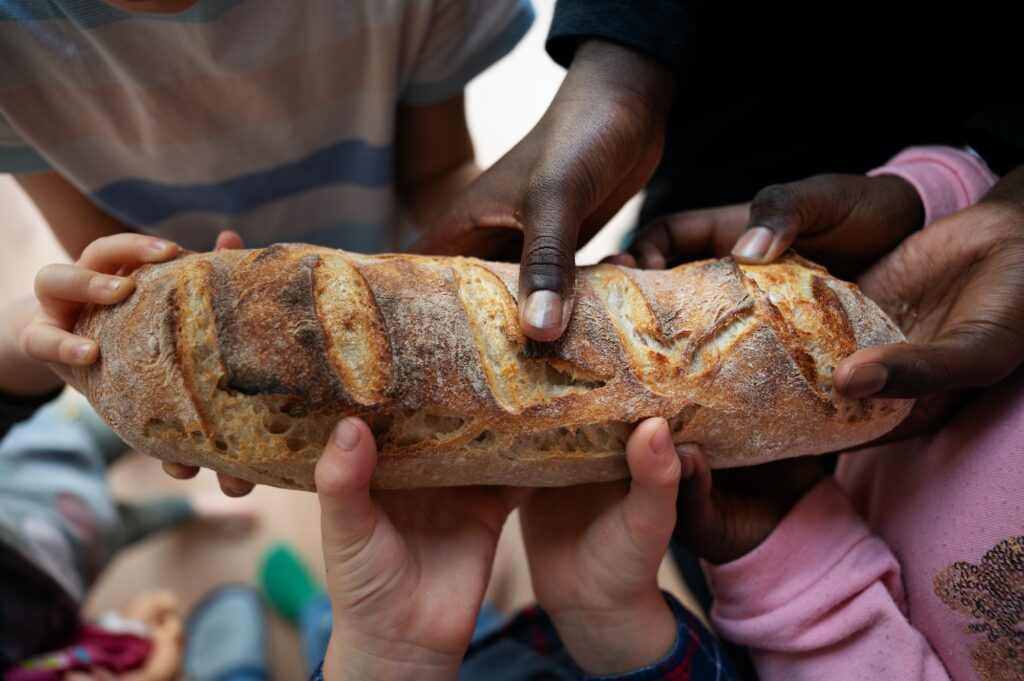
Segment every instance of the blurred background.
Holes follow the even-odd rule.
[[[232,582],[253,583],[259,559],[273,542],[286,539],[322,574],[319,538],[319,507],[314,494],[259,487],[243,503],[255,505],[259,520],[255,533],[235,541],[200,526],[161,535],[122,553],[102,577],[89,600],[88,611],[94,614],[121,605],[132,595],[151,588],[167,588],[179,597],[185,612],[205,593],[217,585]],[[469,123],[481,165],[486,167],[499,158],[535,125],[556,92],[565,73],[543,51],[555,0],[533,0],[538,16],[533,28],[512,53],[471,84],[467,93]],[[31,294],[34,274],[42,265],[66,259],[40,216],[10,177],[0,175],[0,243],[9,245],[0,252],[0,302]],[[155,461],[135,454],[118,463],[111,476],[116,497],[129,501],[199,489],[217,492],[216,478],[208,470],[190,482],[175,481],[164,474]],[[292,628],[271,616],[270,653],[276,679],[303,679],[297,636]],[[529,579],[518,540],[518,528],[514,518],[506,529],[507,554],[512,556],[507,585],[500,591],[509,610],[531,601]],[[578,255],[578,262],[588,265],[617,250],[624,233],[634,224],[640,200],[635,199]],[[664,585],[679,594],[679,582],[669,570],[663,569]]]

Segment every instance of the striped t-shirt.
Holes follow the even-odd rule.
[[[367,252],[397,249],[404,240],[392,186],[396,104],[424,104],[451,99],[476,75],[507,53],[529,28],[534,15],[528,0],[204,0],[177,14],[143,14],[118,10],[99,0],[0,0],[0,173],[59,172],[105,210],[140,231],[171,238],[190,248],[207,249],[221,229],[235,229],[253,246],[280,241],[303,241]]]

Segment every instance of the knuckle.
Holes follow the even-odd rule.
[[[909,386],[917,392],[922,394],[939,390],[949,385],[950,381],[950,372],[945,363],[932,361],[922,358],[917,358],[911,366]]]
[[[762,189],[756,194],[751,207],[774,211],[784,212],[792,209],[796,200],[795,192],[791,186],[786,184],[773,184]]]
[[[118,235],[126,237],[126,245],[130,245],[133,251],[144,251],[161,240],[156,237],[145,235]],[[218,239],[226,234],[230,236],[231,232],[222,232],[218,235]],[[130,238],[131,242],[127,242],[128,238]]]
[[[904,363],[894,373],[891,382],[885,391],[896,396],[909,398],[923,396],[949,387],[949,371],[944,363],[922,356],[915,356]]]
[[[101,253],[111,248],[116,244],[119,237],[123,237],[125,235],[111,235],[98,238],[87,245],[83,250],[78,260],[78,263],[87,262],[96,257],[98,253]]]
[[[975,205],[975,212],[980,212],[974,226],[990,246],[996,246],[1006,243],[1017,242],[1024,238],[1024,206],[1006,201],[996,201],[983,205]],[[977,211],[978,207],[984,210]]]
[[[558,288],[558,284],[572,272],[574,267],[574,258],[570,250],[566,248],[563,240],[552,234],[543,234],[535,237],[527,247],[523,255],[523,266],[524,274],[534,289],[547,289]]]
[[[996,201],[991,204],[994,210],[993,211],[1000,219],[999,221],[1018,235],[1024,233],[1024,205],[1015,202],[1007,201]]]
[[[751,221],[774,231],[783,231],[789,223],[795,219],[799,220],[801,206],[797,192],[792,185],[777,184],[765,187],[756,194],[751,204]]]
[[[527,205],[545,203],[563,195],[571,184],[570,173],[558,171],[547,168],[543,168],[532,173],[527,183],[526,189]]]
[[[527,216],[552,216],[567,211],[574,212],[582,216],[596,201],[599,181],[592,162],[583,158],[572,161],[557,159],[554,163],[548,164],[532,173],[527,183],[524,207]]]
[[[329,465],[322,466],[318,465],[314,472],[314,484],[318,493],[329,498],[333,498],[342,496],[351,490],[352,485],[345,474],[335,466]]]
[[[668,540],[672,527],[668,513],[660,517],[655,517],[651,515],[640,513],[631,513],[624,516],[624,523],[628,537],[639,554],[649,552],[651,544],[659,544],[662,539]]]
[[[572,267],[574,258],[568,253],[563,240],[554,235],[548,234],[537,235],[531,242],[524,253],[524,262],[529,267],[541,267],[548,266],[560,268]]]
[[[47,293],[54,284],[59,276],[63,266],[56,264],[48,264],[40,269],[37,273],[35,279],[35,290],[37,294],[43,293]]]
[[[65,337],[60,339],[57,345],[57,354],[63,363],[70,364],[75,360],[74,351],[74,339],[72,338]]]
[[[662,467],[651,476],[650,483],[653,487],[668,489],[673,489],[677,487],[680,479],[681,465],[677,457],[673,457],[670,463]]]
[[[25,355],[34,359],[40,359],[37,355],[36,351],[37,341],[37,324],[34,323],[27,326],[22,332],[19,337],[19,345],[21,350]]]

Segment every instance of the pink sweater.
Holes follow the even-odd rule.
[[[826,479],[807,494],[760,547],[732,563],[707,568],[716,600],[712,617],[722,636],[750,647],[764,681],[829,680],[914,681],[918,679],[969,679],[1021,681],[1024,673],[1024,365],[1002,383],[975,395],[939,433],[842,456],[835,479]],[[962,193],[964,200],[927,213],[933,220],[976,199],[985,191],[976,187]],[[960,151],[942,150],[944,163]]]

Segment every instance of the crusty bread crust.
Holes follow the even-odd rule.
[[[98,340],[100,362],[75,373],[96,410],[132,447],[167,461],[204,466],[259,483],[313,490],[313,467],[336,421],[347,414],[366,418],[381,448],[373,485],[388,488],[475,484],[549,486],[617,479],[628,475],[623,452],[631,424],[651,415],[669,418],[675,442],[701,442],[717,468],[848,448],[885,434],[909,413],[910,401],[842,398],[830,380],[837,362],[858,349],[905,340],[897,327],[853,286],[792,254],[769,266],[740,266],[730,259],[704,261],[657,273],[604,265],[579,269],[575,312],[563,339],[551,344],[526,343],[517,323],[517,266],[469,259],[402,255],[362,256],[303,245],[279,245],[269,248],[183,256],[173,262],[145,266],[134,274],[138,290],[118,307],[87,307],[75,332]]]

